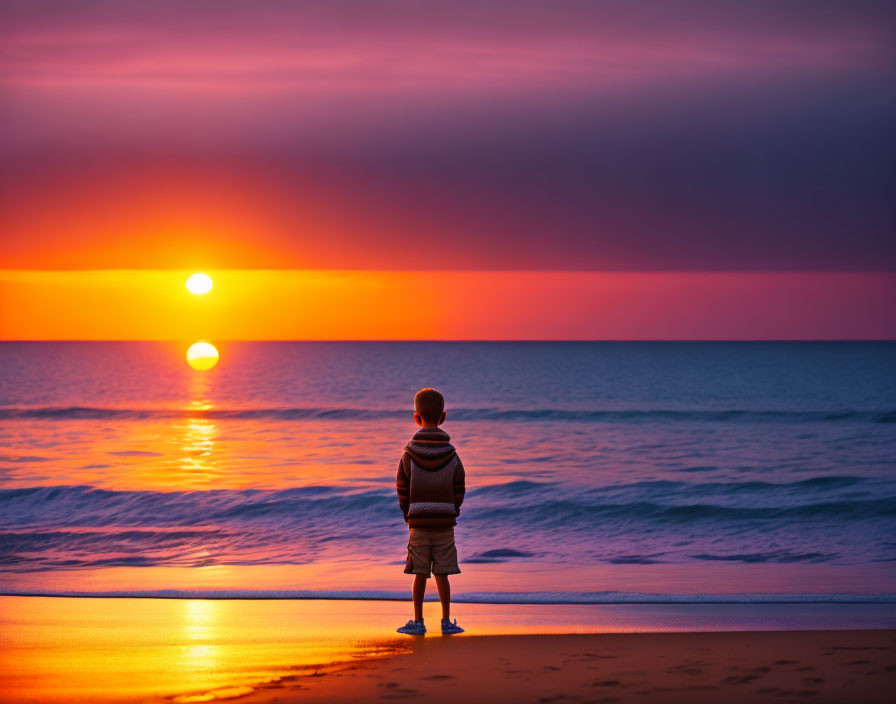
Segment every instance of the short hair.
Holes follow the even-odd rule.
[[[431,423],[438,423],[444,410],[444,397],[440,392],[433,388],[426,387],[416,393],[414,400],[415,412],[421,416],[424,421]]]

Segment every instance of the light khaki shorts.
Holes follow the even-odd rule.
[[[429,577],[431,572],[437,575],[460,574],[454,536],[454,527],[444,529],[429,530],[410,528],[407,560],[404,572],[408,574],[422,574]]]

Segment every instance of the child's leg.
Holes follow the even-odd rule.
[[[423,603],[426,587],[427,575],[417,574],[413,584],[412,593],[414,608],[414,618],[419,621],[423,619],[422,611]]]
[[[446,620],[450,619],[450,584],[447,574],[434,574],[442,607],[442,618]]]

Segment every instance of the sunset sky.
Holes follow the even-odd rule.
[[[896,10],[892,4],[865,2],[451,2],[0,2],[0,339],[181,339],[200,326],[218,339],[618,339],[895,338],[896,329]],[[182,278],[191,271],[212,271],[217,283],[203,315],[187,300]],[[439,310],[423,323],[419,311]]]

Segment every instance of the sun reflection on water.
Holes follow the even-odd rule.
[[[181,439],[177,442],[180,452],[178,467],[185,473],[185,479],[190,483],[210,483],[217,477],[215,454],[217,430],[217,424],[212,420],[204,417],[203,413],[214,408],[210,395],[210,381],[205,375],[190,378],[188,412],[196,415],[189,415],[185,422],[176,425],[177,434]]]

